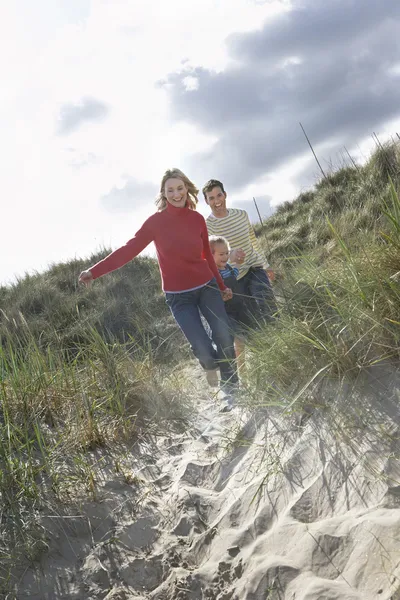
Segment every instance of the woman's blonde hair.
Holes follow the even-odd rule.
[[[188,192],[188,197],[187,206],[191,209],[195,211],[198,200],[197,196],[199,191],[191,180],[180,170],[176,168],[174,168],[166,171],[163,176],[160,186],[160,190],[158,195],[156,198],[156,204],[158,211],[164,210],[167,206],[167,200],[165,196],[165,185],[167,180],[172,178],[176,178],[182,180],[186,187]]]

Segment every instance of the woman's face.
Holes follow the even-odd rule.
[[[169,178],[165,183],[164,194],[168,202],[173,206],[181,208],[185,206],[187,201],[188,195],[188,191],[184,183],[181,179],[175,178]]]

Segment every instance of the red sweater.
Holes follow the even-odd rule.
[[[209,246],[207,227],[203,216],[197,212],[186,207],[182,208],[173,207],[169,202],[165,210],[155,213],[145,221],[134,237],[123,246],[113,252],[89,269],[94,279],[121,267],[138,255],[147,245],[154,241],[161,273],[163,290],[168,292],[177,292],[191,289],[205,284],[215,277],[221,290],[226,288],[217,268]]]

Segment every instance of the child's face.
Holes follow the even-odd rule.
[[[214,246],[213,256],[216,264],[219,269],[225,269],[227,263],[229,259],[229,250],[226,244],[219,243]]]

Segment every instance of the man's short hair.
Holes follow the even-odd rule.
[[[213,254],[215,250],[215,246],[218,244],[223,244],[227,246],[228,250],[230,250],[230,246],[228,241],[225,237],[213,235],[209,237],[209,244],[212,252]]]
[[[205,200],[207,200],[207,193],[209,192],[216,187],[220,187],[223,193],[225,194],[225,192],[223,184],[220,180],[211,179],[203,186],[202,190]]]

